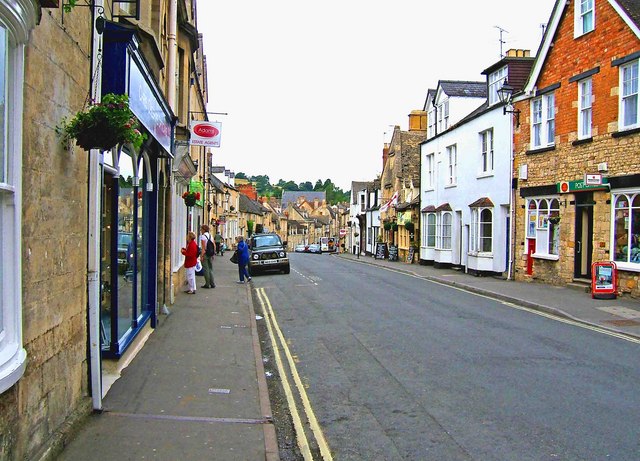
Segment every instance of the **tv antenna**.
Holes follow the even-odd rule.
[[[503,51],[503,45],[507,43],[506,42],[503,38],[503,34],[508,32],[508,31],[498,26],[494,26],[495,29],[496,27],[499,31],[500,54],[500,56],[501,60],[504,56]]]

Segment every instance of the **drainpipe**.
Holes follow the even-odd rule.
[[[100,330],[100,250],[101,228],[101,196],[102,180],[100,166],[100,150],[92,149],[89,154],[88,174],[89,178],[88,191],[88,253],[87,258],[88,338],[90,380],[93,411],[102,411],[102,376]],[[101,64],[102,36],[95,31],[95,10],[103,11],[104,4],[103,0],[96,0],[92,13],[92,42],[90,90],[94,98],[98,99],[101,94]]]
[[[167,72],[167,97],[168,103],[175,115],[176,111],[176,79],[177,45],[177,0],[170,0],[169,5],[169,11],[168,24],[169,28],[168,33],[168,49]]]
[[[513,138],[514,134],[513,127],[513,114],[509,114],[509,149],[510,169],[509,202],[509,238],[507,280],[512,280],[513,263],[514,247],[515,243],[513,234],[515,229],[514,224],[514,195],[515,191],[513,187],[514,159],[514,147]]]

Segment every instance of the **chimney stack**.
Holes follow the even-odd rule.
[[[409,115],[409,131],[427,131],[427,112],[422,110],[413,110]]]

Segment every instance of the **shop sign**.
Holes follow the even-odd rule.
[[[194,146],[220,147],[221,129],[221,122],[212,122],[192,120],[190,124],[190,144]]]
[[[574,181],[563,181],[557,184],[557,189],[559,193],[564,193],[577,192],[599,190],[609,190],[609,186],[607,178],[601,178],[601,184],[596,184],[592,182],[596,181],[592,178],[588,181],[584,180],[586,179]]]
[[[398,225],[403,225],[407,223],[407,222],[411,222],[412,218],[412,213],[411,211],[408,211],[404,212],[398,212],[397,215],[397,221]]]

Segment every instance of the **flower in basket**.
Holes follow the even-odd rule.
[[[110,93],[103,96],[101,102],[90,105],[87,109],[79,112],[69,120],[63,119],[62,124],[56,128],[64,144],[74,139],[77,145],[86,150],[97,148],[107,151],[116,145],[130,143],[138,150],[146,138],[146,134],[141,133],[139,122],[129,107],[129,100],[127,94],[119,95]]]
[[[182,196],[184,200],[186,206],[191,207],[195,205],[196,201],[200,200],[200,196],[201,197],[199,192],[184,192]]]

